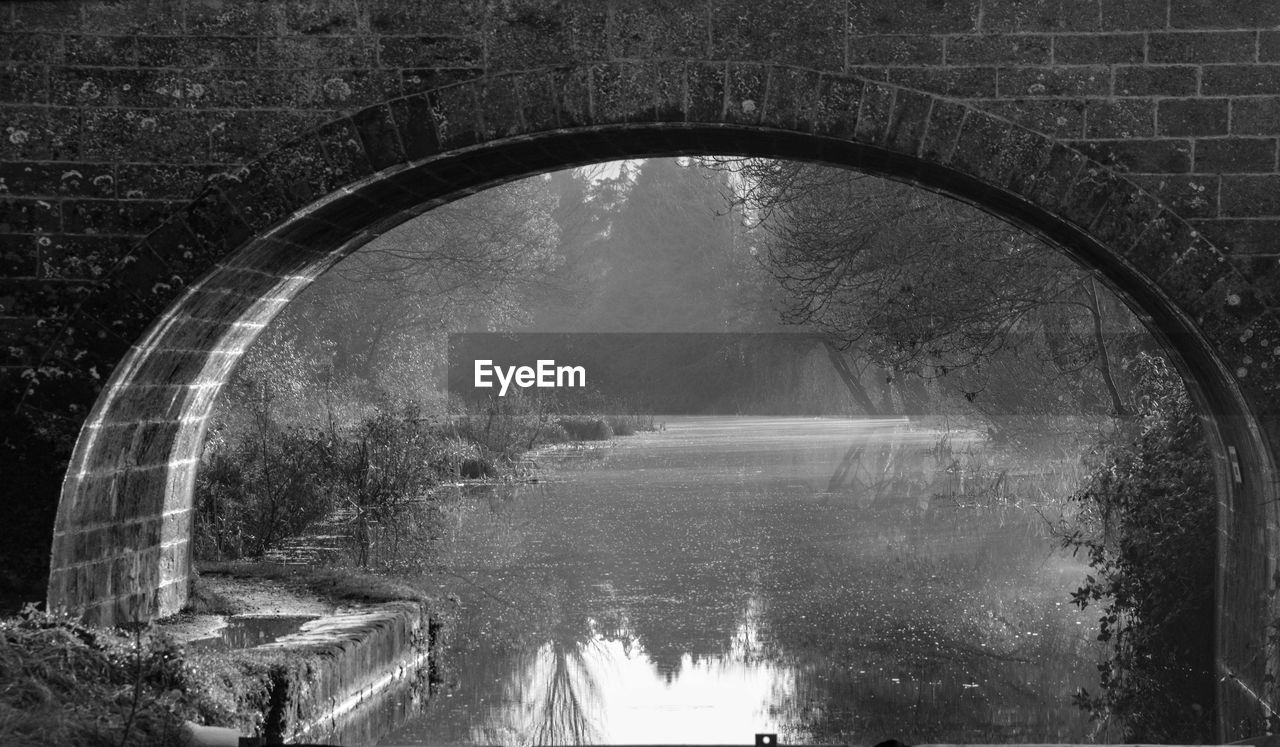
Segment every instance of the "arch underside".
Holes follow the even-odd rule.
[[[1272,422],[1269,396],[1249,361],[1269,361],[1280,332],[1269,315],[1257,313],[1259,291],[1223,261],[1220,253],[1175,215],[1132,183],[1065,145],[954,101],[861,79],[779,66],[704,66],[680,61],[491,76],[374,106],[326,126],[218,181],[148,237],[110,279],[135,299],[166,293],[176,266],[203,276],[180,293],[122,359],[82,429],[64,485],[55,531],[48,603],[104,625],[176,613],[186,599],[194,482],[207,420],[221,386],[256,335],[309,282],[363,243],[428,209],[499,183],[580,164],[650,156],[725,154],[804,160],[860,170],[956,197],[1045,238],[1100,274],[1136,310],[1177,361],[1208,426],[1219,474],[1218,641],[1225,720],[1256,722],[1259,708],[1238,685],[1261,695],[1272,658],[1265,626],[1270,621],[1276,491],[1273,451],[1259,422]]]

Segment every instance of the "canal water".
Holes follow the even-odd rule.
[[[1078,612],[1067,600],[1084,575],[1082,563],[1059,551],[1036,507],[989,501],[958,469],[955,454],[972,443],[906,422],[789,418],[669,418],[663,431],[622,438],[603,448],[563,451],[539,457],[539,482],[454,497],[441,509],[428,558],[445,569],[420,580],[454,599],[459,617],[449,637],[443,684],[421,714],[383,738],[380,744],[752,743],[756,733],[777,733],[782,743],[967,742],[1069,743],[1088,740],[1090,723],[1070,702],[1076,689],[1096,682],[1095,612]]]

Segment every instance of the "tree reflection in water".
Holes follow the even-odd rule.
[[[500,744],[573,743],[750,742],[752,733],[774,731],[788,741],[864,741],[890,735],[911,742],[981,741],[1070,742],[1087,736],[1088,720],[1070,704],[1075,687],[1092,682],[1092,633],[1066,601],[1082,569],[1058,553],[1035,511],[1004,498],[1022,477],[1009,470],[996,481],[988,463],[938,448],[939,434],[900,424],[797,421],[715,424],[685,439],[679,431],[621,442],[591,467],[568,465],[503,501],[460,500],[450,508],[451,535],[437,544],[437,557],[469,585],[440,581],[466,599],[452,652],[458,687],[420,723],[398,731],[387,744],[462,742]]]

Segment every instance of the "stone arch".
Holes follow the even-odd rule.
[[[222,383],[255,336],[286,303],[332,264],[384,231],[437,205],[492,185],[549,170],[615,158],[708,153],[735,153],[815,161],[858,169],[952,195],[1045,237],[1100,273],[1135,306],[1176,358],[1207,420],[1220,472],[1219,649],[1223,671],[1260,693],[1268,659],[1265,636],[1274,559],[1274,449],[1259,423],[1273,421],[1271,385],[1258,375],[1280,352],[1280,330],[1264,308],[1268,294],[1224,261],[1223,254],[1166,207],[1127,179],[1062,143],[954,100],[863,78],[784,65],[669,60],[592,64],[491,75],[378,104],[338,119],[213,183],[138,245],[107,281],[116,291],[85,302],[76,318],[93,317],[113,297],[136,316],[155,320],[119,363],[81,430],[63,487],[55,531],[47,601],[102,625],[174,613],[186,598],[190,562],[191,500],[205,424]],[[175,275],[202,277],[169,302]]]

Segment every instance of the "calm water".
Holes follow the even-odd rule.
[[[422,714],[383,739],[380,744],[751,743],[756,732],[776,732],[787,742],[871,743],[894,736],[906,742],[1076,742],[1088,739],[1088,722],[1070,703],[1071,692],[1096,680],[1093,612],[1081,613],[1065,601],[1084,573],[1081,565],[1057,552],[1035,510],[958,507],[959,480],[931,453],[939,434],[898,421],[858,422],[788,418],[687,418],[667,420],[667,431],[625,438],[604,449],[541,459],[542,482],[450,501],[442,514],[444,531],[431,553],[450,570],[425,580],[459,599],[460,619],[450,639],[445,685]]]

